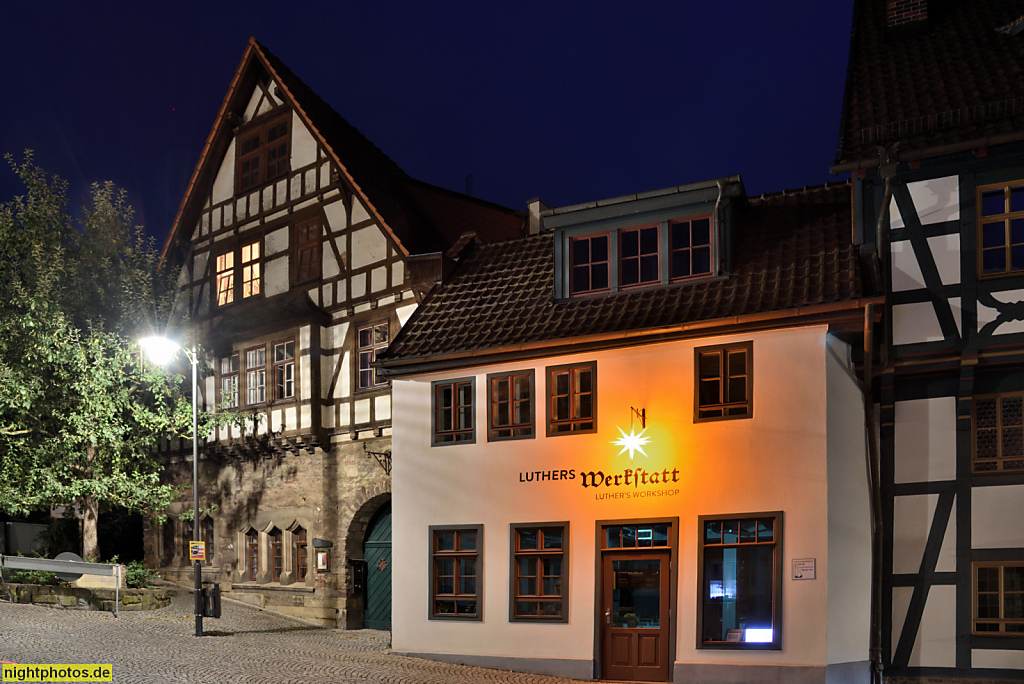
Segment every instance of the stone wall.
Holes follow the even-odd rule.
[[[68,586],[55,586],[8,583],[15,603],[40,605],[60,609],[105,611],[114,612],[116,595],[114,589],[92,589]],[[170,589],[127,589],[120,592],[120,610],[149,610],[170,605]]]

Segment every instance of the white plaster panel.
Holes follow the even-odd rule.
[[[202,214],[200,219],[199,230],[200,235],[205,235],[209,233],[209,214],[205,210]]]
[[[395,312],[401,327],[404,326],[418,306],[414,303],[397,308]]]
[[[360,274],[353,277],[351,281],[352,285],[352,290],[351,294],[353,299],[361,297],[366,293],[366,278],[365,274]],[[357,312],[360,311],[357,307]]]
[[[891,281],[893,291],[917,290],[925,287],[924,279],[920,269],[918,259],[909,239],[891,242]]]
[[[314,168],[303,173],[303,187],[304,195],[316,191],[316,184],[317,176]]]
[[[355,413],[355,420],[356,424],[366,423],[370,421],[370,399],[361,399],[355,401],[354,405]]]
[[[952,297],[948,299],[951,312],[957,327],[958,334],[963,335],[963,314],[960,297]]]
[[[317,144],[311,133],[296,113],[292,113],[291,121],[292,128],[291,135],[291,168],[296,169],[314,163],[317,157]]]
[[[994,649],[971,649],[971,667],[978,668],[1011,669],[1024,670],[1024,650]]]
[[[954,500],[946,530],[944,534],[936,564],[936,572],[956,572],[956,512],[957,502]]]
[[[251,94],[244,111],[243,116],[243,120],[246,122],[250,121],[258,115],[257,109],[262,95],[262,91],[257,85]]]
[[[345,301],[347,298],[347,284],[344,280],[337,283],[337,289],[336,302],[340,303]]]
[[[352,354],[347,350],[342,354],[341,369],[338,376],[338,381],[335,390],[335,397],[346,398],[350,397],[352,390],[351,386],[352,370],[351,366],[352,360]]]
[[[919,571],[939,494],[926,494],[928,495],[898,496],[894,498],[893,543],[893,574],[912,574]]]
[[[927,237],[927,243],[932,254],[942,285],[948,285],[960,283],[960,236],[956,234]]]
[[[379,267],[372,270],[370,274],[371,288],[371,292],[378,292],[387,288],[388,284],[387,277],[387,271],[386,267]]]
[[[920,626],[908,664],[911,667],[955,667],[956,641],[956,586],[934,585],[929,590]]]
[[[351,238],[352,243],[351,268],[358,269],[384,260],[386,256],[387,242],[379,227],[372,225],[353,232]]]
[[[284,256],[265,262],[264,287],[264,292],[265,296],[274,296],[288,291],[288,257]]]
[[[311,337],[311,327],[308,325],[303,325],[299,331],[299,347],[300,351],[305,351],[309,349]]]
[[[1024,547],[1024,526],[1018,523],[1024,519],[1024,485],[1009,485],[1005,486],[975,487],[971,491],[972,503],[972,549]]]
[[[952,480],[956,479],[956,397],[940,397],[936,398],[895,402],[894,452],[894,478],[896,483],[925,482]]]
[[[268,212],[274,208],[273,199],[273,186],[267,186],[259,193],[260,201],[259,205],[264,212]]]
[[[225,225],[229,226],[234,223],[234,214],[233,216],[234,204],[232,203],[228,203],[223,206],[224,220]]]
[[[930,302],[897,305],[893,307],[893,340],[895,345],[900,345],[923,342],[938,341],[944,340],[933,306]]]
[[[264,242],[264,247],[265,255],[270,256],[287,250],[289,241],[288,236],[288,227],[283,227],[266,235]]]
[[[309,290],[308,290],[307,294],[315,305],[320,306],[320,292],[319,288],[314,288]]]
[[[235,210],[236,216],[239,221],[243,220],[247,217],[246,202],[245,198],[239,198],[235,203]]]
[[[337,423],[338,427],[345,427],[351,425],[350,414],[350,404],[346,401],[338,403],[338,419]]]
[[[334,407],[329,406],[321,407],[321,419],[323,427],[327,429],[333,429],[335,426],[335,414]]]
[[[999,312],[997,309],[989,307],[979,301],[977,304],[977,322],[979,330],[996,319]],[[992,294],[993,298],[1002,303],[1014,303],[1024,301],[1024,290],[1011,290]],[[998,326],[996,330],[996,334],[1004,334],[1024,331],[1024,324],[1020,321],[1009,321]]]
[[[289,429],[305,427],[297,424],[296,410],[294,406],[292,407],[288,407],[284,412],[284,420]]]
[[[232,139],[223,158],[215,177],[211,192],[211,197],[212,203],[218,203],[230,199],[234,193],[235,147],[235,141]]]
[[[324,205],[323,210],[325,214],[330,232],[337,232],[342,230],[347,227],[347,216],[345,207],[343,202],[339,200]]]
[[[329,284],[322,286],[322,306],[326,308],[333,305],[333,286]]]
[[[176,282],[177,286],[180,288],[187,286],[191,282],[191,278],[187,267],[183,267],[179,272],[179,275]],[[204,262],[207,255],[205,252],[202,256],[204,257]],[[197,268],[196,273],[201,273]]]
[[[336,276],[340,271],[339,264],[332,247],[328,241],[323,244],[322,257],[322,278],[326,279]]]
[[[352,212],[351,223],[354,225],[367,220],[371,217],[358,197],[353,197],[352,202]]]
[[[398,287],[404,284],[404,262],[399,261],[392,264],[392,268],[391,287]]]
[[[209,251],[194,255],[194,274],[193,281],[201,281],[205,279],[206,270],[210,255]]]
[[[308,429],[312,425],[311,416],[311,406],[307,404],[299,407],[299,416],[301,425],[304,429]]]
[[[921,224],[925,225],[950,221],[958,221],[960,217],[959,206],[959,181],[957,176],[943,177],[908,183],[907,187],[911,196]]]
[[[383,395],[374,398],[375,407],[375,417],[377,421],[388,420],[391,418],[391,399],[390,395]]]
[[[895,198],[891,198],[889,212],[890,216],[889,219],[890,229],[898,229],[906,227],[898,208]]]
[[[363,313],[372,309],[370,302],[364,302],[354,307],[354,312],[358,314],[359,313]]]
[[[301,174],[290,177],[289,182],[289,193],[292,198],[298,197],[303,194],[302,181]]]

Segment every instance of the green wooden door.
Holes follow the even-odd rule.
[[[391,504],[387,503],[379,510],[370,524],[364,545],[364,558],[367,564],[365,627],[370,629],[391,630],[391,579],[392,575],[391,560]]]

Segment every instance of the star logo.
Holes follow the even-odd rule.
[[[610,443],[623,447],[617,455],[621,455],[628,451],[630,460],[634,460],[634,452],[638,452],[648,457],[647,453],[643,450],[643,446],[649,443],[651,438],[642,436],[646,430],[645,427],[639,434],[635,434],[634,428],[631,428],[630,434],[626,434],[621,428],[617,428],[622,437]]]

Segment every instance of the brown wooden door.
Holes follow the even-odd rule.
[[[670,600],[670,552],[660,551],[620,553],[605,553],[603,558],[602,649],[602,679],[614,680],[666,682],[669,678]]]

